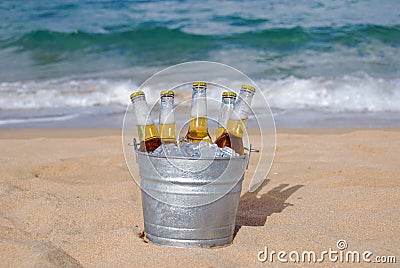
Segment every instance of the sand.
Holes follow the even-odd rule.
[[[212,250],[168,248],[148,243],[142,238],[143,220],[141,206],[140,189],[132,179],[125,164],[121,144],[120,131],[99,129],[82,130],[0,130],[0,262],[2,267],[146,267],[240,267],[265,266],[271,264],[271,260],[261,263],[257,258],[258,252],[264,250],[265,246],[270,250],[289,252],[311,250],[318,253],[329,248],[337,250],[336,241],[343,239],[349,244],[346,250],[369,251],[373,252],[372,258],[378,255],[396,256],[400,263],[400,132],[396,129],[379,130],[325,129],[278,130],[276,157],[270,173],[262,188],[256,193],[246,193],[255,162],[251,163],[247,172],[237,218],[238,231],[231,246]],[[342,266],[340,262],[332,263],[327,256],[322,264],[326,266]],[[272,265],[288,267],[274,257]],[[362,263],[368,267],[374,267],[367,263]]]

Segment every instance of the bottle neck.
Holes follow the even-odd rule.
[[[206,92],[206,88],[204,87],[194,87],[193,89],[192,96],[191,115],[192,118],[205,117],[207,116],[207,105]]]
[[[140,96],[138,96],[132,99],[134,114],[136,122],[136,124],[142,126],[147,125],[151,125],[155,124],[151,116],[149,106],[148,106],[144,95]]]
[[[174,97],[170,96],[162,96],[161,98],[161,102],[159,118],[159,123],[162,124],[175,124],[174,102]]]
[[[223,97],[222,100],[219,118],[218,120],[219,124],[219,127],[223,127],[226,128],[226,125],[229,118],[229,116],[233,108],[235,102],[235,98],[229,97]]]
[[[232,104],[234,104],[236,99],[233,97],[222,97],[222,104],[234,105]]]
[[[233,111],[230,116],[230,119],[235,120],[247,120],[251,111],[250,107],[254,94],[255,93],[251,91],[246,89],[241,89],[239,96],[234,105]]]

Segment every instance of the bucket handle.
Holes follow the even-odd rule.
[[[255,152],[253,153],[258,153],[261,151],[257,149],[255,149],[251,146],[253,145],[251,143],[249,147],[250,148],[244,147],[244,150],[248,151],[248,156],[250,161],[251,153]],[[249,161],[248,162],[246,168],[247,169],[248,169]]]
[[[137,157],[137,152],[139,151],[140,143],[137,142],[136,138],[133,138],[132,142],[128,143],[128,146],[132,146],[135,152],[135,153]]]
[[[137,149],[139,149],[139,145],[141,145],[137,142],[136,138],[133,138],[132,142],[128,143],[128,146],[130,146],[134,147],[135,151]]]

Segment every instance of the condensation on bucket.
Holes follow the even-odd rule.
[[[179,247],[192,247],[209,248],[226,245],[232,242],[235,226],[236,215],[241,191],[243,178],[249,159],[248,155],[238,157],[209,159],[192,159],[175,157],[170,158],[149,156],[148,154],[136,151],[136,155],[141,179],[142,201],[144,220],[144,227],[147,238],[152,242],[163,245]]]

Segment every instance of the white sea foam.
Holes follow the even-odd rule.
[[[359,76],[347,76],[336,78],[315,77],[304,79],[293,77],[277,80],[263,80],[255,81],[259,89],[254,96],[252,107],[256,109],[266,109],[260,94],[260,90],[267,99],[272,109],[280,110],[307,109],[328,112],[365,112],[400,111],[400,78],[375,78],[365,75]],[[16,110],[73,107],[90,107],[115,105],[126,106],[130,103],[129,96],[131,92],[137,90],[138,86],[130,80],[96,79],[76,80],[59,79],[53,80],[0,83],[0,110]],[[213,86],[207,92],[209,110],[219,110],[221,105],[217,102],[221,99],[221,94],[224,89]],[[191,87],[189,86],[176,90],[175,105],[190,106],[191,92]],[[159,102],[159,91],[164,90],[163,84],[152,88],[143,88],[146,94],[146,98],[150,105]],[[238,93],[242,81],[230,81],[233,90]],[[215,82],[224,84],[223,80]]]
[[[390,79],[374,78],[367,76],[359,77],[349,76],[345,76],[341,78],[329,79],[318,77],[307,79],[300,79],[293,77],[277,81],[263,80],[259,84],[272,107],[286,110],[293,109],[310,109],[319,110],[327,112],[361,112],[400,111],[400,78]],[[259,98],[255,97],[253,102],[256,107],[262,105]]]
[[[116,80],[96,79],[77,80],[59,79],[53,79],[51,80],[40,81],[6,82],[0,83],[0,109],[28,109],[47,108],[70,107],[86,107],[108,105],[116,104],[125,105],[129,103],[129,96],[133,89],[137,88],[132,81],[128,80],[120,81]]]

